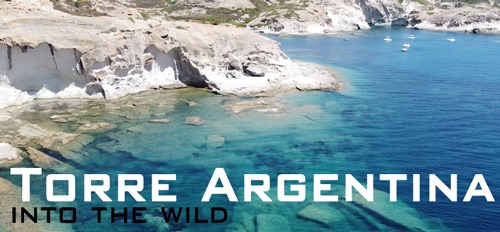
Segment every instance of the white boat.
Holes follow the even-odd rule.
[[[405,43],[403,46],[403,47],[408,48],[411,46],[410,43]]]
[[[389,37],[391,36],[387,36],[384,38],[385,39],[383,40],[389,42],[393,40]]]
[[[407,47],[403,47],[402,50],[402,52],[407,52],[408,50],[408,48]]]
[[[413,35],[409,35],[408,38],[411,39],[415,39],[415,36]]]
[[[447,38],[447,40],[451,42],[455,42],[455,38],[449,37],[451,38]]]

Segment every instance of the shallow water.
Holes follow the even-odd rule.
[[[294,58],[332,66],[350,85],[342,92],[309,92],[295,93],[273,98],[258,99],[267,103],[238,113],[232,112],[229,106],[237,102],[257,100],[222,96],[199,90],[158,91],[130,96],[115,102],[77,102],[67,105],[56,101],[31,103],[25,107],[38,111],[21,113],[18,117],[33,122],[44,118],[48,121],[52,113],[40,114],[40,109],[81,107],[84,112],[77,119],[95,122],[111,122],[118,125],[117,129],[92,135],[97,139],[78,152],[85,158],[76,162],[68,161],[75,169],[77,176],[77,205],[80,210],[79,222],[73,226],[76,231],[114,230],[119,231],[155,231],[166,228],[157,209],[163,206],[203,207],[205,219],[210,206],[220,206],[228,209],[229,219],[227,223],[212,225],[180,223],[167,225],[173,231],[217,231],[259,228],[258,215],[280,215],[274,226],[288,223],[294,231],[352,231],[383,230],[490,231],[499,228],[500,206],[496,203],[488,203],[481,197],[469,203],[451,203],[442,195],[438,195],[438,203],[428,203],[428,192],[425,175],[437,173],[446,184],[451,173],[459,174],[459,202],[463,198],[474,173],[483,173],[495,198],[500,191],[500,172],[500,123],[496,120],[500,113],[500,106],[498,66],[500,54],[496,36],[442,33],[408,30],[376,29],[359,33],[337,36],[277,37],[286,53]],[[328,226],[298,217],[297,213],[312,203],[312,175],[322,173],[339,173],[342,181],[344,174],[349,173],[364,181],[366,174],[393,173],[422,174],[422,202],[411,203],[411,181],[399,184],[399,203],[390,203],[387,195],[388,183],[375,181],[376,201],[368,206],[342,202],[326,204],[318,203],[313,204],[326,207],[334,222]],[[127,197],[128,203],[83,202],[82,173],[105,173],[112,176],[111,198],[116,200],[116,173],[142,173],[146,177],[144,196],[148,203],[135,203]],[[271,199],[276,200],[276,176],[285,173],[302,173],[307,177],[307,201],[300,203],[262,203],[254,196],[252,204],[243,202],[243,174],[263,173],[271,175]],[[121,207],[148,206],[148,224],[95,224],[95,215],[88,210],[93,206]],[[240,203],[229,203],[225,197],[213,197],[210,204],[199,203],[215,167],[224,167],[239,198]],[[176,173],[177,181],[171,183],[171,193],[179,196],[176,204],[150,203],[150,177],[151,173]],[[184,118],[197,115],[205,120],[202,126],[185,125]],[[63,131],[74,132],[80,124],[76,121],[56,125]],[[159,118],[171,118],[171,123],[161,124],[147,122]],[[19,184],[19,179],[1,171],[0,175]],[[36,184],[33,191],[43,198],[45,190]],[[403,54],[400,49],[405,42],[411,42],[410,50]],[[333,192],[343,196],[343,184],[337,184]],[[224,138],[223,144],[206,140],[215,136]],[[387,34],[394,40],[389,43],[382,41]],[[445,39],[451,36],[457,39],[453,44]],[[410,34],[415,34],[416,40],[405,39]],[[188,102],[196,102],[197,106],[189,106]],[[25,160],[25,166],[33,165]]]

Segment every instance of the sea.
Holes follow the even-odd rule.
[[[71,203],[46,203],[59,207],[70,206],[78,208],[78,222],[72,225],[75,231],[494,231],[500,230],[500,203],[486,201],[485,197],[473,197],[471,202],[462,202],[475,174],[482,174],[496,201],[500,199],[500,36],[390,28],[381,28],[335,35],[307,36],[267,36],[280,42],[284,52],[292,59],[322,64],[330,68],[346,85],[340,92],[293,92],[272,97],[250,98],[217,95],[207,91],[195,89],[156,91],[133,95],[116,101],[100,102],[36,101],[28,104],[26,108],[75,107],[87,111],[81,118],[93,122],[111,122],[119,127],[110,131],[91,134],[96,140],[76,151],[81,157],[76,161],[63,157],[55,151],[43,150],[48,154],[72,166],[72,173],[77,176],[76,201]],[[228,214],[227,222],[202,224],[184,221],[164,223],[161,207],[199,207],[202,219],[210,219],[210,207],[224,207]],[[279,174],[301,174],[305,175],[306,200],[301,202],[280,202],[277,198],[277,179]],[[108,193],[113,202],[102,202],[94,194],[92,202],[83,202],[83,174],[108,174],[111,178],[111,188]],[[143,174],[145,188],[141,193],[147,202],[137,202],[128,194],[125,202],[117,202],[117,174]],[[214,195],[208,203],[201,201],[215,168],[224,168],[239,202],[230,202],[225,195]],[[267,174],[270,178],[270,190],[266,192],[273,202],[264,202],[254,194],[250,202],[244,202],[244,174]],[[365,186],[368,174],[374,174],[375,201],[367,204],[355,190],[354,202],[345,201],[345,177],[349,173]],[[435,174],[449,187],[451,173],[458,176],[458,202],[452,202],[438,189],[436,203],[429,200],[429,174]],[[176,174],[176,180],[164,182],[170,184],[167,193],[177,196],[177,202],[151,202],[151,174]],[[329,181],[333,189],[323,193],[339,196],[339,202],[314,202],[314,174],[338,174],[339,181]],[[148,223],[110,222],[111,206],[120,211],[142,206],[147,208],[145,215]],[[407,174],[408,180],[398,182],[398,202],[389,202],[389,182],[379,180],[379,174]],[[33,177],[32,194],[44,200],[45,196],[44,176],[54,172],[45,169],[42,177]],[[413,174],[421,174],[421,202],[413,202]],[[107,207],[102,223],[96,223],[96,213],[90,207]],[[205,123],[198,126],[185,124],[186,117],[201,117]],[[59,125],[62,131],[74,132],[80,124],[73,122]],[[0,175],[20,185],[20,179],[2,171]],[[253,106],[234,111],[242,102],[254,102]],[[160,118],[170,118],[170,123],[152,123],[148,121]],[[23,117],[35,121],[37,116],[27,113]],[[64,193],[66,186],[60,183],[57,191]],[[406,52],[401,52],[405,43],[411,44]],[[300,182],[286,182],[287,188]],[[24,166],[34,166],[28,160]],[[384,41],[388,35],[393,41]],[[295,194],[289,188],[286,194]]]

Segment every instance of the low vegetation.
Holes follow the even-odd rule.
[[[172,0],[133,0],[129,2],[133,3],[137,8],[162,8],[166,6],[168,4],[172,3]],[[173,2],[175,2],[174,0]]]
[[[255,7],[256,8],[234,8],[232,9],[223,7],[215,8],[206,7],[199,5],[196,6],[182,3],[173,2],[173,0],[168,0],[167,3],[163,10],[168,17],[177,20],[194,21],[216,25],[225,23],[232,24],[237,26],[244,27],[259,16],[263,16],[273,18],[279,17],[288,18],[295,18],[299,16],[294,12],[307,5],[307,1],[303,0],[301,4],[288,4],[284,3],[274,4],[270,4],[263,0],[250,0]],[[191,10],[195,7],[200,10],[196,12]]]
[[[172,0],[129,0],[131,6],[136,7],[144,20],[150,19],[151,15],[158,16],[162,16],[168,19],[199,22],[216,25],[223,24],[232,24],[237,26],[244,27],[253,22],[252,25],[257,25],[264,26],[275,21],[274,19],[284,18],[289,19],[298,19],[297,11],[305,9],[310,3],[308,0],[301,0],[297,3],[288,3],[290,1],[280,0],[276,3],[272,4],[265,0],[249,0],[256,8],[239,8],[211,7],[202,3],[200,4],[189,4],[188,1]],[[51,0],[54,4],[54,8],[71,14],[83,16],[101,16],[106,14],[96,10],[92,0]],[[489,0],[442,0],[441,2],[446,2],[455,3],[459,2],[467,4],[489,3]],[[432,9],[437,8],[441,8],[440,3],[432,4],[427,0],[411,0],[427,6]],[[259,22],[253,20],[260,17],[267,19]],[[495,6],[498,7],[500,0],[495,0]],[[108,0],[112,3],[116,0]],[[133,17],[128,19],[134,21]],[[397,0],[401,3],[404,0]]]
[[[98,16],[102,16],[107,15],[99,12],[94,9],[91,0],[79,0],[75,1],[69,0],[50,0],[53,2],[54,8],[54,9],[62,11],[71,14],[75,15],[93,17]]]
[[[150,19],[151,17],[148,12],[144,11],[140,11],[140,14],[143,19],[146,20]]]

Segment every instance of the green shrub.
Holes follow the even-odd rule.
[[[245,18],[244,20],[245,24],[246,24],[250,23],[253,19],[254,18]]]
[[[147,14],[149,13],[145,11],[141,11],[139,12],[143,19],[146,20],[150,19],[151,18],[149,14]]]
[[[90,7],[93,5],[91,4],[90,0],[77,0],[75,3],[75,7],[80,8],[85,6]]]

